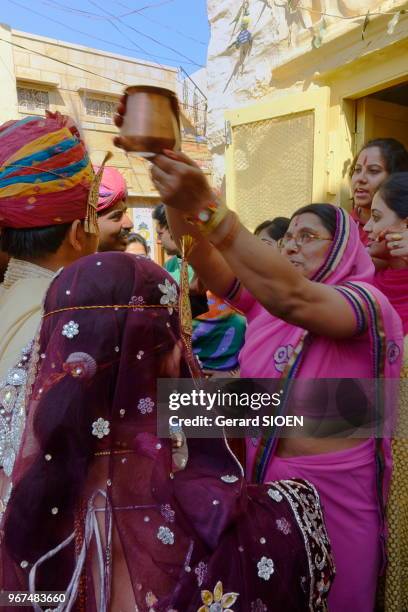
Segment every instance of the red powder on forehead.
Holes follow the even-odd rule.
[[[366,154],[363,158],[362,163],[362,165],[367,165],[367,156]]]

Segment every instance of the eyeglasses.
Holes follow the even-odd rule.
[[[287,233],[281,238],[278,244],[280,248],[287,246],[289,242],[293,241],[298,248],[301,248],[306,245],[316,241],[332,241],[332,238],[322,237],[318,235],[312,233],[308,231],[300,231],[297,236]]]

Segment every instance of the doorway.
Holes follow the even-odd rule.
[[[361,98],[356,101],[356,118],[355,153],[362,147],[364,143],[375,138],[385,138],[390,137],[399,140],[408,150],[408,80],[406,82],[381,90],[371,95]]]

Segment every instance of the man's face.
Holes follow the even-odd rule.
[[[133,224],[127,213],[125,200],[121,200],[112,207],[108,209],[106,213],[98,215],[98,223],[100,232],[99,241],[99,252],[112,251],[125,251],[127,244],[127,239],[129,232],[133,229]]]
[[[157,240],[158,244],[162,246],[165,251],[167,255],[175,255],[179,254],[179,250],[177,246],[170,233],[169,229],[157,223],[156,226],[157,236]]]

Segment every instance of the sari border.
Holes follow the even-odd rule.
[[[335,234],[331,248],[325,262],[311,280],[318,282],[325,282],[331,273],[336,269],[346,250],[350,234],[350,217],[344,210],[338,207],[336,211],[337,221]]]
[[[297,525],[303,537],[308,562],[310,582],[308,603],[310,612],[324,612],[328,610],[326,599],[322,599],[321,595],[327,592],[329,588],[324,582],[323,571],[326,566],[335,574],[335,566],[331,551],[330,541],[325,525],[321,507],[320,497],[314,485],[309,480],[295,479],[286,479],[281,481],[275,481],[268,484],[283,495],[291,507]],[[315,549],[317,540],[321,543],[321,559]],[[314,504],[317,499],[319,509],[317,514]],[[321,525],[315,524],[317,520]]]
[[[309,332],[305,331],[300,338],[296,347],[294,350],[290,360],[280,378],[283,381],[282,398],[277,415],[279,416],[284,415],[286,409],[292,382],[298,371],[304,354],[305,342]],[[266,469],[270,459],[276,447],[277,442],[276,433],[276,428],[275,426],[270,436],[263,436],[257,449],[253,471],[253,480],[258,483],[262,483],[264,481]]]

